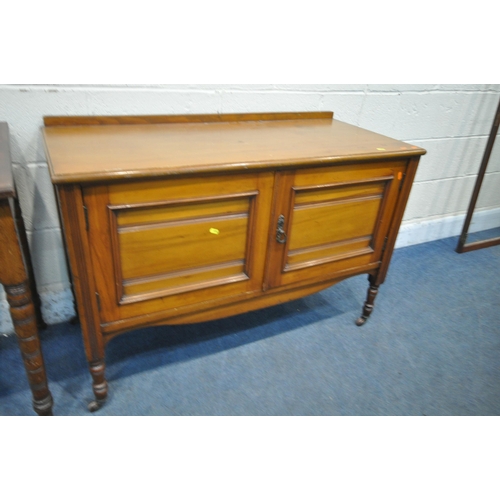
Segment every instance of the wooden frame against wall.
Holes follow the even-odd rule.
[[[462,231],[456,250],[457,253],[462,253],[488,247],[500,244],[500,237],[492,238],[475,242],[467,243],[467,239],[469,234],[469,229],[472,219],[477,201],[485,174],[498,131],[500,123],[500,100],[499,102],[486,148],[483,157],[474,189],[471,199]]]

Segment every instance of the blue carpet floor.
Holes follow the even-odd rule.
[[[86,409],[92,392],[79,326],[66,323],[50,327],[41,333],[43,351],[56,415],[346,415],[500,415],[500,245],[459,255],[454,250],[458,239],[452,238],[396,250],[386,282],[380,289],[372,317],[361,329],[353,324],[361,311],[368,284],[366,276],[352,278],[313,296],[260,311],[204,324],[141,329],[116,337],[107,347],[107,376],[110,396],[104,407],[92,414]],[[35,415],[31,405],[31,397],[15,337],[0,337],[0,415]]]

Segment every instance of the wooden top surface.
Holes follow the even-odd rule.
[[[163,118],[171,123],[159,123],[162,117],[122,117],[45,117],[44,139],[53,183],[89,182],[110,179],[143,178],[168,175],[256,169],[341,162],[348,160],[363,160],[380,158],[412,156],[426,154],[423,149],[332,119],[333,113],[294,113],[274,115],[201,115]]]
[[[10,150],[9,139],[9,132],[7,123],[0,122],[0,198],[5,198],[15,196],[15,191],[12,170]]]

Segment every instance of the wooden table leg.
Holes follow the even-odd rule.
[[[47,326],[43,318],[41,310],[41,301],[36,287],[32,262],[29,250],[29,246],[21,210],[18,199],[13,198],[14,208],[15,222],[17,229],[19,242],[23,255],[30,288],[35,309],[35,315],[37,322],[38,329],[45,329]]]
[[[367,298],[364,305],[361,317],[356,321],[356,326],[361,326],[365,324],[372,312],[374,308],[374,302],[378,292],[379,286],[377,283],[377,277],[370,274],[368,279],[370,284],[367,294]]]
[[[0,282],[4,285],[17,338],[33,397],[33,408],[38,415],[48,416],[52,414],[53,399],[48,387],[44,363],[40,345],[35,308],[30,290],[29,281],[21,248],[20,240],[15,224],[15,216],[12,210],[8,199],[1,199],[0,207]]]

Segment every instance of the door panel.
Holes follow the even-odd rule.
[[[89,234],[98,292],[100,296],[102,322],[109,322],[261,289],[263,278],[266,248],[269,225],[274,175],[268,173],[187,180],[181,179],[152,182],[90,187],[84,190],[84,197],[89,216]]]
[[[343,241],[347,243],[354,239],[370,237],[373,233],[381,204],[384,186],[382,186],[381,193],[377,196],[358,197],[339,201],[313,203],[302,206],[295,204],[292,215],[293,219],[291,226],[288,249],[289,253],[303,252],[309,248],[336,245]]]
[[[279,216],[283,216],[286,241],[281,243],[274,239],[269,250],[269,264],[266,276],[266,286],[273,287],[333,275],[348,269],[372,264],[380,260],[385,237],[389,228],[391,215],[397,199],[401,180],[406,162],[392,162],[283,172],[278,174],[274,215],[274,224]]]
[[[224,279],[229,282],[239,281],[249,279],[246,269],[247,234],[249,229],[249,219],[252,213],[255,194],[245,194],[240,198],[207,202],[197,200],[181,203],[175,203],[162,208],[146,209],[144,214],[141,207],[112,210],[115,215],[120,261],[119,268],[123,285],[120,302],[129,302],[149,292],[154,292],[163,296],[203,287],[220,285]]]

